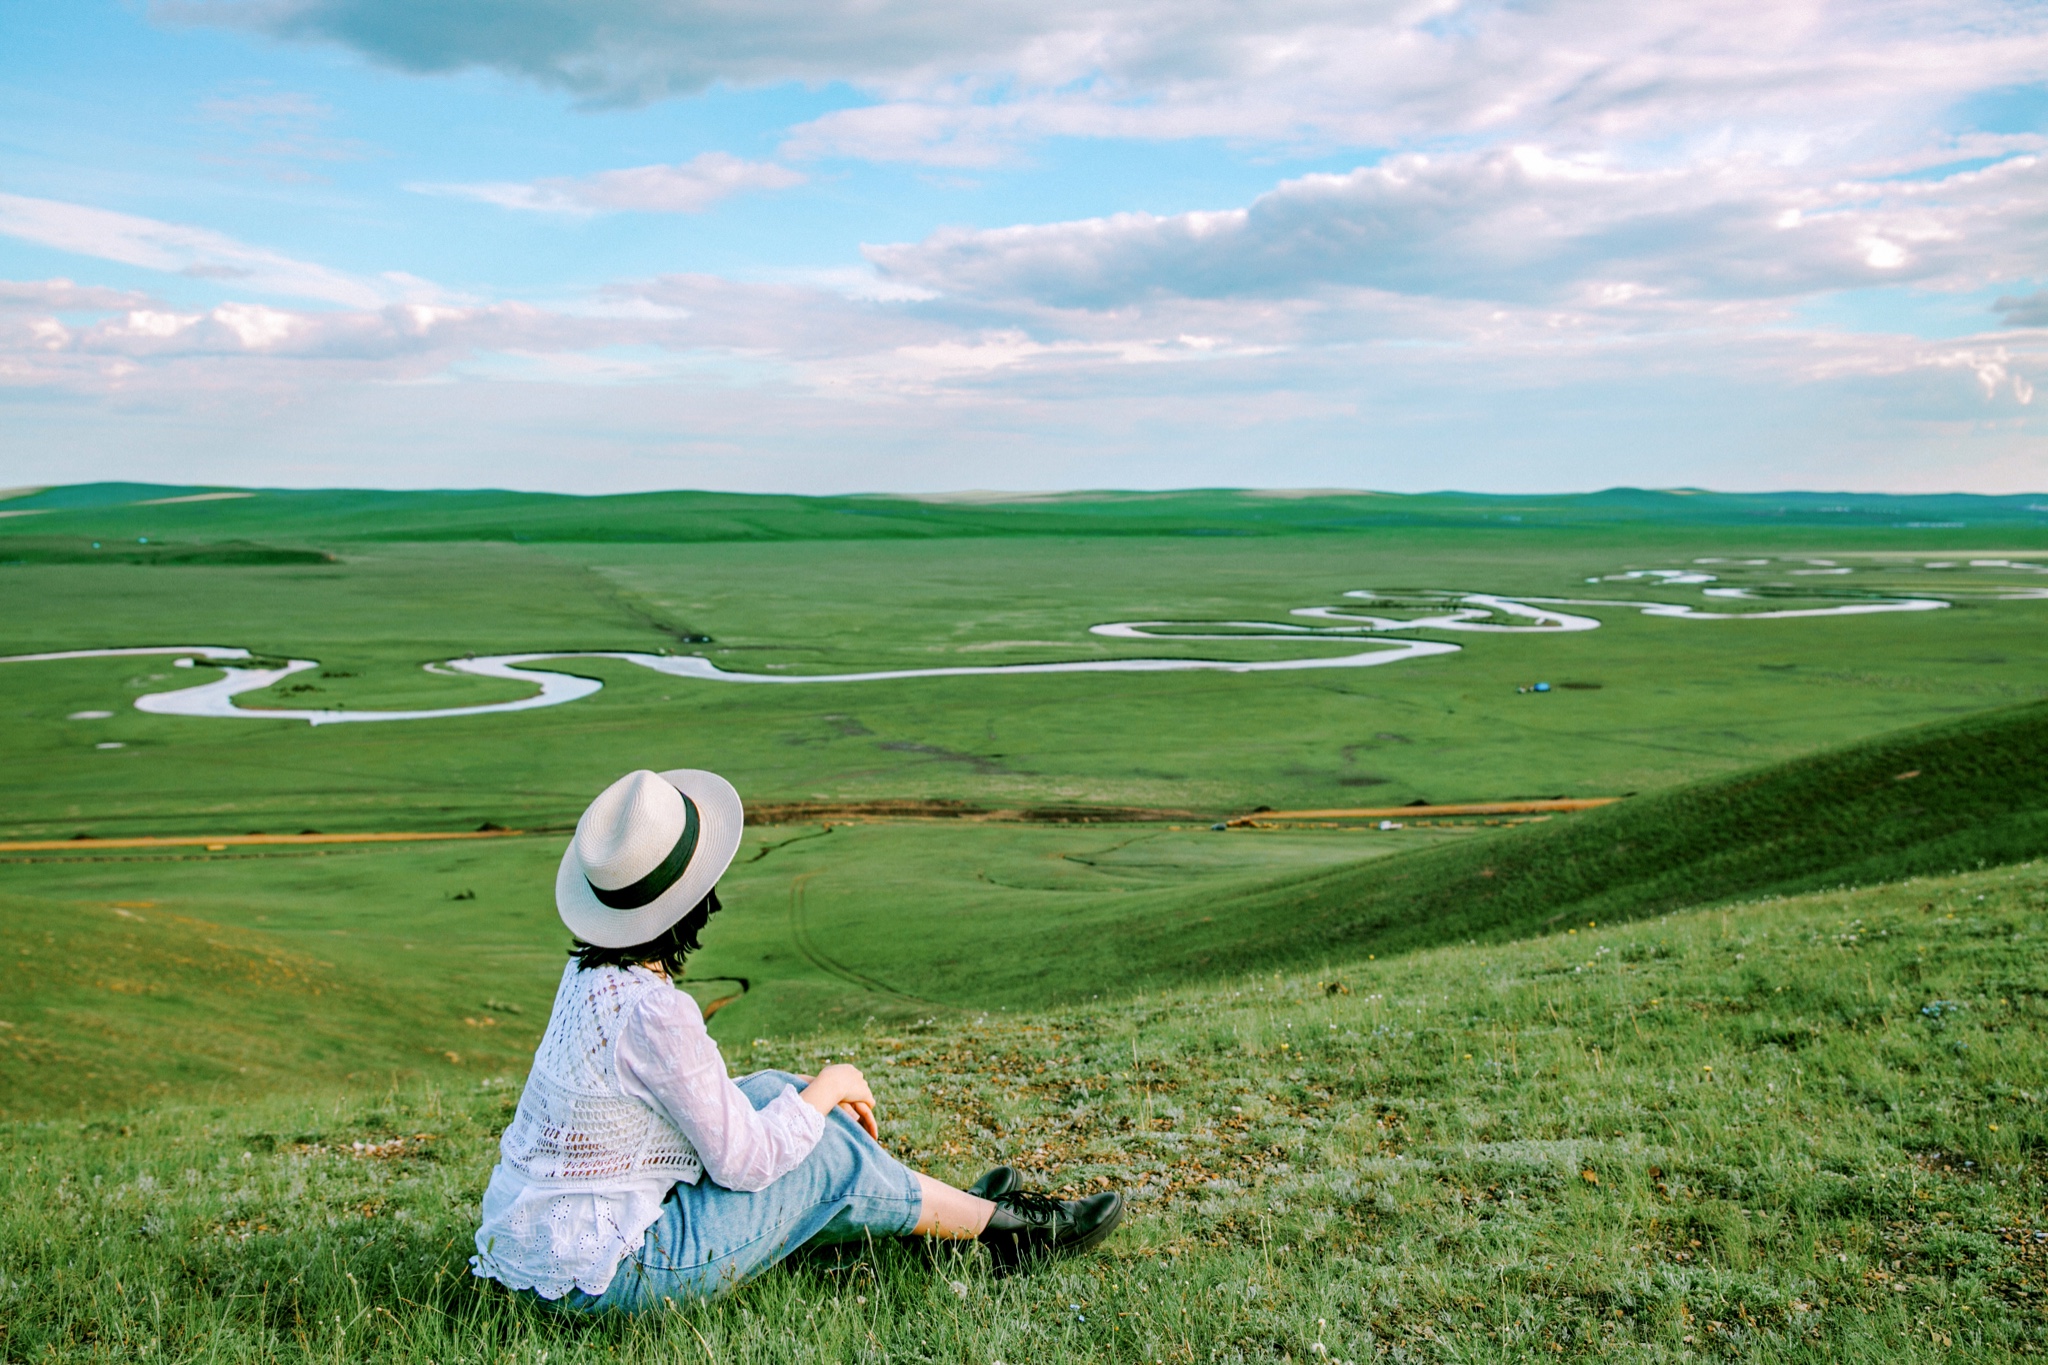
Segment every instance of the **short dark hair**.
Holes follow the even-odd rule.
[[[568,955],[574,959],[579,970],[587,970],[604,966],[627,967],[644,963],[657,963],[672,977],[680,976],[687,955],[699,949],[698,935],[710,916],[722,908],[715,887],[692,909],[662,934],[644,943],[620,948],[605,948],[575,938]]]

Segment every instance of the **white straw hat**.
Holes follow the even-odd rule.
[[[713,772],[685,769],[656,773],[642,769],[628,774],[607,787],[586,809],[557,871],[556,898],[560,918],[579,939],[599,947],[620,948],[647,942],[676,924],[711,891],[737,852],[743,832],[743,806],[733,785]]]

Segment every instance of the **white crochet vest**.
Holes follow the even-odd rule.
[[[694,1184],[701,1176],[701,1161],[687,1140],[663,1115],[621,1090],[616,1063],[618,1042],[633,1008],[649,994],[674,988],[653,974],[612,967],[578,970],[573,961],[566,967],[549,1022],[513,1119],[500,1142],[503,1161],[532,1180],[584,1187],[608,1187],[637,1178],[660,1178]]]

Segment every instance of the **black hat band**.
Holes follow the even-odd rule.
[[[643,877],[627,886],[608,890],[591,883],[586,875],[585,879],[595,897],[607,907],[618,910],[634,910],[649,904],[666,892],[681,878],[695,850],[699,836],[699,819],[697,807],[688,795],[679,791],[684,804],[686,817],[684,827],[675,844],[659,865]]]

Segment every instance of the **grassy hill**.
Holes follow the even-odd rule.
[[[1388,951],[1464,940],[1516,937],[1579,920],[1623,920],[1728,898],[1862,884],[1994,865],[2048,855],[2048,705],[2036,703],[1908,730],[1740,774],[1696,782],[1568,819],[1298,879],[1232,909],[1240,925],[1273,918],[1275,934],[1256,937],[1267,952],[1295,957],[1360,948]]]
[[[1259,968],[1301,969],[1322,962],[1475,940],[1500,942],[1592,920],[1604,924],[1722,900],[1971,869],[2048,855],[2048,705],[2032,704],[1910,730],[1735,775],[1692,783],[1590,812],[1310,872],[1118,895],[1003,897],[964,886],[937,900],[950,911],[964,905],[978,911],[965,920],[906,906],[905,887],[882,878],[864,885],[830,867],[836,852],[809,845],[813,898],[842,890],[819,910],[826,949],[853,970],[942,1002],[1020,1005]],[[887,926],[908,918],[924,950],[907,963]]]
[[[2048,1232],[2041,1229],[2048,976],[2037,945],[2048,930],[2048,866],[2034,865],[1691,913],[1510,944],[1451,947],[1309,975],[1266,975],[1047,1012],[852,1030],[732,1052],[735,1068],[856,1059],[876,1083],[888,1141],[916,1164],[959,1181],[1001,1158],[1066,1191],[1113,1182],[1134,1193],[1134,1215],[1101,1255],[1028,1278],[993,1282],[979,1256],[892,1247],[783,1269],[722,1301],[645,1323],[566,1323],[481,1288],[464,1273],[475,1205],[518,1082],[516,1072],[430,1087],[367,1085],[266,1100],[161,1102],[123,1113],[0,1124],[0,1358],[455,1362],[460,1361],[1431,1361],[1597,1359],[1911,1362],[2008,1359],[2048,1348]]]
[[[1338,534],[1397,527],[1484,527],[1535,531],[1648,525],[1702,527],[2039,531],[2048,527],[2038,496],[1822,494],[1818,493],[1731,494],[1694,490],[1617,489],[1569,495],[1397,494],[1327,490],[1277,494],[1230,489],[971,496],[923,499],[893,496],[808,497],[683,491],[586,497],[491,490],[446,491],[225,489],[109,483],[42,489],[6,498],[0,540],[15,535],[82,535],[106,539],[267,536],[334,541],[706,542],[1040,536],[1117,536]]]

